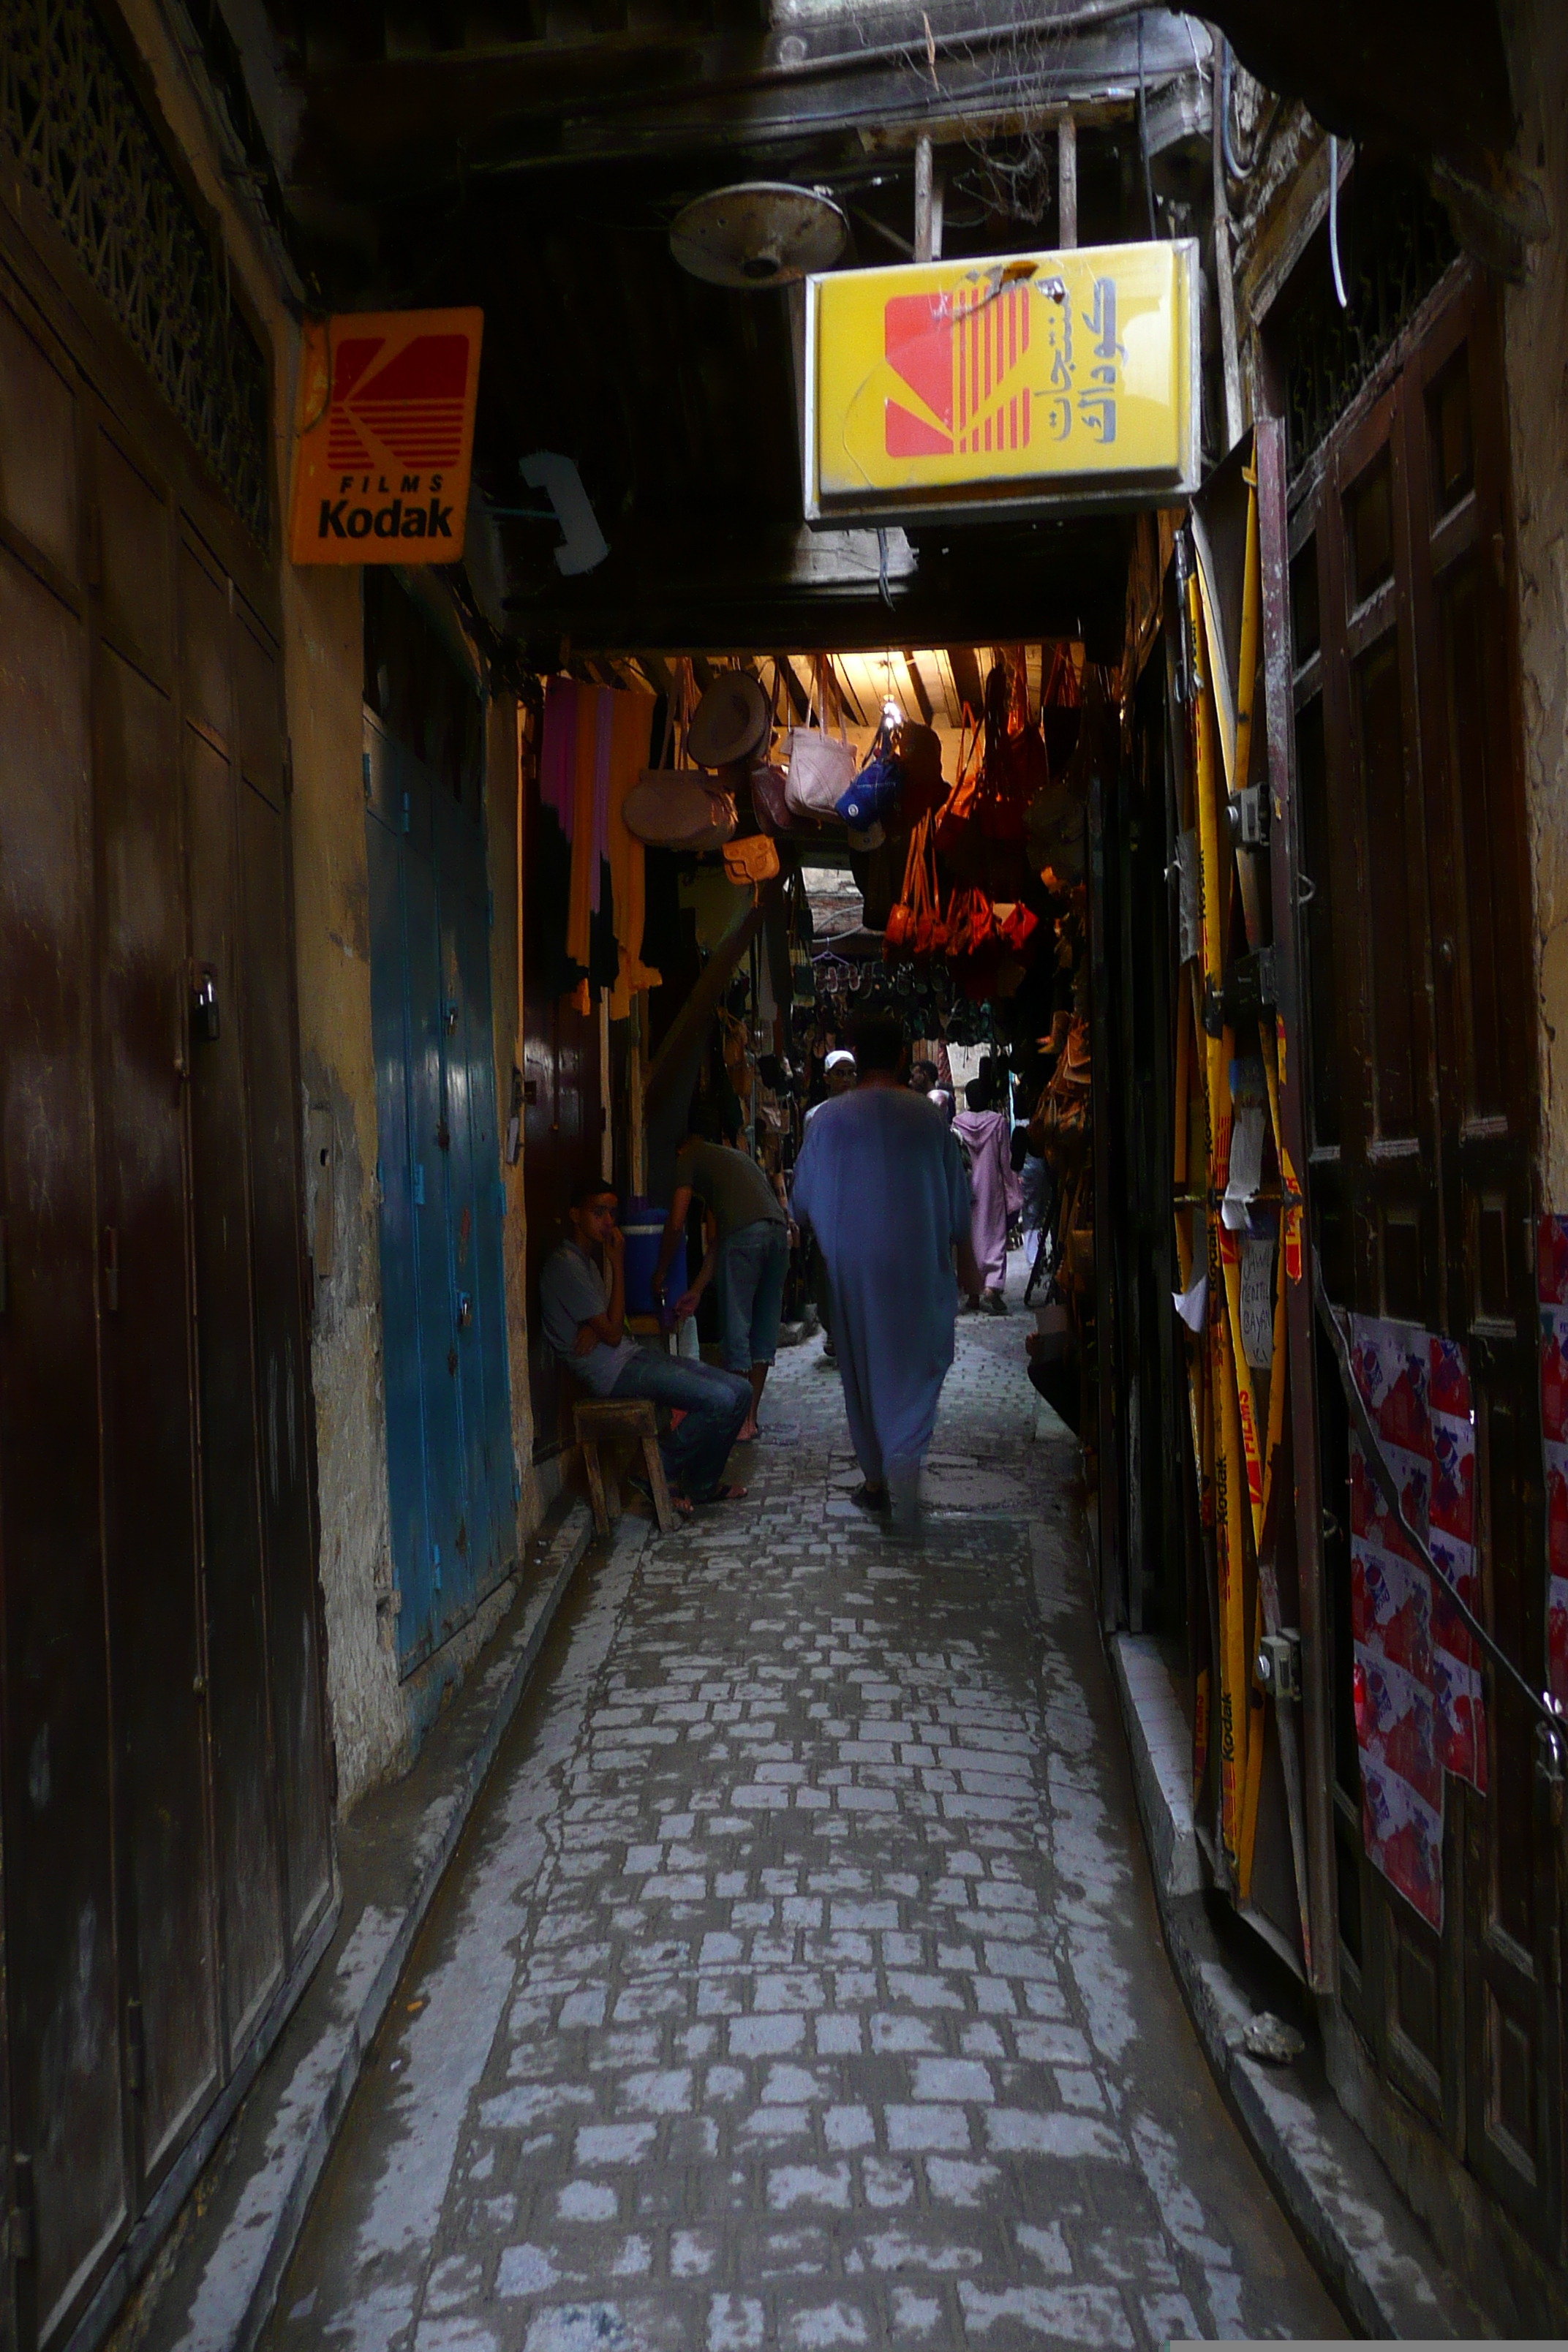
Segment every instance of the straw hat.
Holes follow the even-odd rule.
[[[687,755],[701,768],[715,769],[738,761],[747,761],[766,744],[771,730],[771,706],[761,683],[747,671],[730,670],[718,677],[700,698],[687,733]]]

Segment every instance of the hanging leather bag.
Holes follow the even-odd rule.
[[[947,793],[942,773],[941,740],[932,728],[920,723],[904,723],[894,731],[893,745],[901,775],[900,810],[906,822],[911,823],[940,809]]]
[[[676,745],[677,707],[680,706],[679,755],[684,758],[686,720],[689,709],[690,681],[684,665],[669,701],[660,765],[643,769],[623,802],[622,819],[629,834],[645,845],[698,853],[720,846],[733,837],[739,822],[733,798],[697,769],[670,763]]]
[[[844,731],[841,712],[837,735],[827,731],[825,707],[821,710],[822,722],[814,728],[810,722],[822,677],[820,661],[814,670],[812,698],[808,703],[807,725],[789,730],[785,799],[790,814],[816,821],[838,821],[838,803],[855,781],[857,756]]]

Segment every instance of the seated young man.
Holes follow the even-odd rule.
[[[726,1460],[752,1404],[750,1381],[715,1367],[640,1346],[625,1334],[625,1238],[616,1222],[617,1202],[613,1190],[595,1179],[574,1185],[569,1213],[571,1234],[548,1258],[539,1277],[543,1333],[556,1355],[595,1396],[645,1400],[679,1409],[684,1416],[679,1429],[660,1439],[666,1471],[678,1507],[739,1500],[745,1489],[721,1483]]]

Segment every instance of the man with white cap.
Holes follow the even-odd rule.
[[[856,1084],[857,1073],[855,1055],[848,1048],[840,1047],[830,1051],[826,1057],[824,1066],[826,1093],[823,1099],[807,1108],[804,1124],[808,1126],[825,1101],[847,1092]]]

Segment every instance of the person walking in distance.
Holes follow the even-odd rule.
[[[966,1108],[954,1118],[954,1132],[966,1148],[971,1168],[973,1253],[980,1276],[972,1294],[984,1310],[997,1316],[1006,1314],[1005,1287],[1008,1224],[1022,1204],[1022,1191],[1012,1166],[1011,1134],[1005,1115],[987,1107],[987,1088],[984,1079],[975,1079],[966,1089]]]
[[[599,1180],[589,1178],[574,1186],[569,1212],[569,1234],[546,1261],[539,1277],[542,1328],[554,1354],[595,1397],[644,1399],[677,1409],[684,1414],[679,1429],[660,1439],[666,1471],[678,1508],[741,1499],[745,1489],[721,1483],[727,1458],[751,1407],[750,1383],[721,1369],[640,1346],[625,1334],[625,1237],[617,1223],[617,1196]]]
[[[823,1106],[802,1146],[792,1196],[796,1219],[810,1223],[826,1262],[849,1431],[864,1479],[853,1499],[868,1511],[891,1511],[897,1528],[909,1530],[917,1517],[920,1471],[930,1443],[942,1383],[953,1357],[956,1301],[953,1256],[965,1288],[980,1287],[970,1244],[971,1205],[961,1155],[938,1110],[903,1084],[904,1034],[892,1015],[869,1014],[858,1021],[854,1033],[858,1081],[853,1093]]]
[[[676,1306],[679,1320],[695,1312],[702,1293],[717,1269],[725,1367],[750,1381],[751,1408],[737,1442],[754,1440],[762,1393],[775,1357],[791,1244],[790,1221],[769,1177],[748,1154],[735,1147],[733,1132],[721,1139],[694,1127],[680,1147],[676,1161],[674,1192],[651,1284],[654,1299],[662,1305],[667,1275],[695,1192],[711,1211],[715,1235],[694,1280]]]

